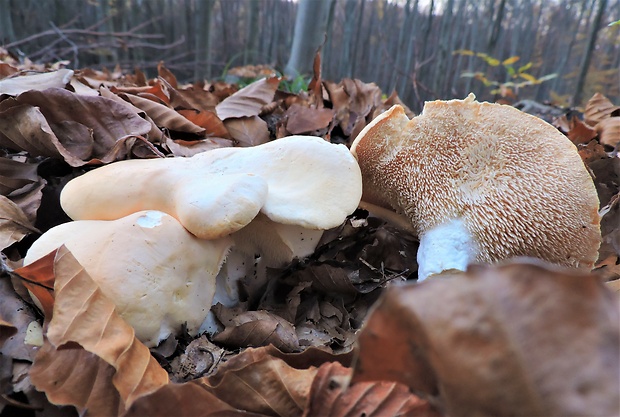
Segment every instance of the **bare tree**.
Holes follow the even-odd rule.
[[[586,49],[581,62],[579,74],[575,90],[572,101],[573,105],[579,105],[582,100],[583,91],[588,70],[591,62],[592,56],[599,30],[601,29],[602,19],[607,4],[607,0],[599,0],[598,6],[594,20],[589,31]]]
[[[330,2],[327,0],[300,0],[298,6],[295,24],[295,28],[292,46],[289,60],[285,68],[285,73],[289,76],[294,76],[311,72],[315,52],[322,43],[324,38]]]

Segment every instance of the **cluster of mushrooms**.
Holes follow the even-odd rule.
[[[422,114],[410,120],[398,104],[376,118],[356,138],[350,150],[317,137],[292,136],[250,148],[221,148],[188,157],[120,161],[91,171],[70,181],[61,193],[61,206],[74,221],[50,229],[32,245],[23,263],[30,264],[64,244],[116,305],[118,313],[135,328],[137,338],[151,348],[184,327],[191,335],[218,330],[209,309],[217,302],[232,306],[238,302],[237,283],[259,259],[262,267],[281,267],[297,257],[306,257],[314,251],[323,231],[340,225],[358,206],[404,225],[420,238],[418,254],[419,280],[449,270],[464,270],[473,262],[492,263],[519,256],[535,257],[563,266],[592,269],[600,243],[599,203],[594,184],[574,145],[551,125],[509,106],[476,102],[472,94],[464,100],[427,102]]]

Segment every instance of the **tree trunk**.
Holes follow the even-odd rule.
[[[594,20],[591,26],[585,53],[584,53],[580,68],[577,84],[572,102],[575,107],[582,102],[583,91],[587,74],[596,42],[599,29],[601,28],[602,18],[607,4],[607,0],[599,0],[598,6]]]
[[[322,43],[325,35],[326,25],[330,2],[327,0],[300,0],[298,4],[293,41],[289,60],[285,68],[285,73],[287,76],[294,77],[300,74],[308,74],[312,72],[312,68],[315,52]]]
[[[249,7],[248,20],[246,27],[246,39],[243,57],[243,65],[248,65],[250,62],[250,55],[256,56],[259,38],[258,33],[260,6],[260,1],[250,1]]]
[[[4,44],[14,41],[16,38],[12,22],[12,17],[11,12],[12,8],[6,4],[0,7],[0,42]]]
[[[198,0],[195,4],[195,50],[194,73],[194,81],[198,82],[211,77],[211,55],[210,51],[211,47],[211,37],[210,33],[211,25],[211,13],[214,2],[211,0]]]

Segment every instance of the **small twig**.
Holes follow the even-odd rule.
[[[54,23],[50,21],[50,24],[54,30],[59,36],[60,37],[72,46],[74,60],[73,64],[75,68],[79,68],[79,62],[78,53],[79,53],[77,45],[66,36]]]

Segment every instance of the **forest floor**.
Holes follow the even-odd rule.
[[[594,179],[600,202],[602,243],[598,262],[591,274],[573,272],[530,261],[480,267],[415,286],[417,238],[386,221],[358,208],[341,226],[325,232],[312,255],[281,268],[267,268],[267,285],[258,287],[244,281],[244,301],[232,309],[219,305],[212,310],[224,329],[214,336],[181,334],[149,349],[136,339],[130,326],[114,311],[114,305],[65,247],[24,268],[22,257],[44,231],[70,220],[60,207],[59,193],[68,181],[98,167],[127,159],[186,157],[217,148],[257,146],[292,134],[316,135],[348,147],[359,132],[378,115],[397,103],[404,106],[409,117],[415,116],[395,95],[388,96],[375,85],[354,79],[326,82],[317,70],[306,91],[288,92],[287,83],[263,67],[247,67],[248,85],[215,82],[204,85],[181,85],[162,63],[157,79],[148,79],[142,74],[19,65],[0,53],[0,185],[2,189],[0,232],[5,260],[0,287],[0,409],[4,415],[72,416],[86,412],[90,416],[428,416],[526,414],[551,415],[579,414],[604,415],[618,412],[618,326],[620,283],[620,109],[598,94],[582,109],[560,109],[538,103],[521,102],[520,107],[552,123],[574,143]]]

